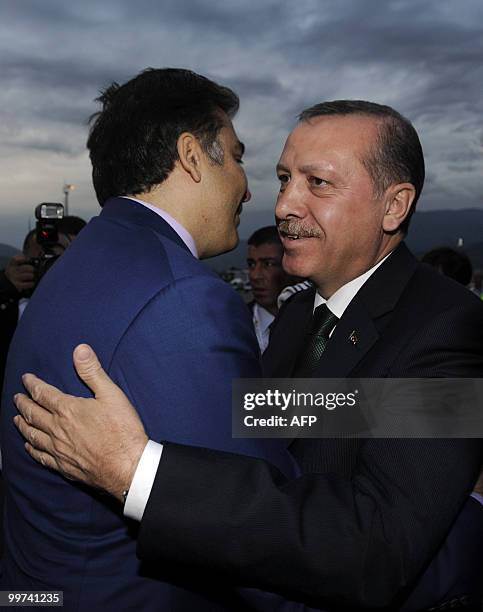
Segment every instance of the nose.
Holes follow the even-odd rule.
[[[306,214],[306,207],[304,203],[304,195],[301,189],[293,178],[278,195],[275,208],[275,214],[276,218],[281,220],[290,217],[303,218]]]
[[[252,280],[260,279],[263,275],[263,268],[262,263],[257,261],[253,266],[253,267],[249,269],[249,275]]]
[[[251,198],[251,193],[248,187],[247,187],[246,191],[244,195],[243,202],[244,203],[248,202]]]

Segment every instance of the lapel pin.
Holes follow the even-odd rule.
[[[354,329],[350,334],[349,339],[355,347],[357,344],[359,340],[356,329],[355,331]]]

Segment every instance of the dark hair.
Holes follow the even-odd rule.
[[[338,100],[321,103],[304,110],[299,116],[299,120],[306,121],[319,116],[357,114],[372,117],[381,121],[376,142],[367,155],[361,160],[372,179],[376,196],[381,197],[385,190],[392,184],[399,182],[410,182],[415,188],[415,197],[410,212],[400,227],[400,231],[407,232],[410,220],[423,187],[425,175],[425,167],[422,147],[417,133],[411,122],[391,107],[361,100]]]
[[[194,134],[214,163],[223,164],[223,151],[216,139],[219,131],[225,123],[222,112],[232,119],[239,107],[239,98],[233,91],[189,70],[168,68],[162,69],[149,68],[121,86],[113,82],[97,100],[103,104],[102,111],[93,115],[90,120],[92,126],[87,143],[93,168],[93,183],[100,206],[110,197],[118,195],[133,195],[148,191],[154,186],[163,182],[173,169],[178,158],[177,149],[177,139],[185,130]]]
[[[247,244],[253,246],[257,247],[263,244],[274,244],[279,245],[282,249],[282,245],[276,225],[269,226],[263,227],[255,231],[248,239]]]
[[[58,221],[57,226],[58,231],[64,234],[69,235],[77,235],[86,225],[86,221],[79,217],[75,216],[66,216]]]
[[[423,255],[421,261],[428,264],[437,269],[440,273],[453,279],[466,286],[471,282],[473,270],[471,262],[467,255],[461,251],[457,251],[448,247],[440,247],[432,250]]]

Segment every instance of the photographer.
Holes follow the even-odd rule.
[[[3,378],[9,346],[18,322],[39,279],[38,274],[38,266],[45,254],[43,247],[38,242],[36,228],[26,235],[23,246],[22,253],[14,256],[9,260],[5,269],[0,272],[0,390],[3,385]],[[73,216],[69,216],[58,220],[57,225],[58,236],[56,244],[51,248],[57,257],[61,255],[80,231],[87,224],[83,219]]]

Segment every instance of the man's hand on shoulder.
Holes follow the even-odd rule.
[[[124,490],[129,489],[137,465],[148,440],[142,424],[136,411],[120,388],[115,385],[103,370],[93,350],[86,345],[79,345],[74,351],[74,364],[79,376],[94,393],[95,398],[78,398],[64,393],[31,374],[24,374],[23,379],[24,385],[32,399],[24,394],[17,394],[14,399],[20,413],[13,421],[27,441],[26,449],[32,457],[44,465],[60,472],[67,478],[77,480],[106,491],[122,502]]]

